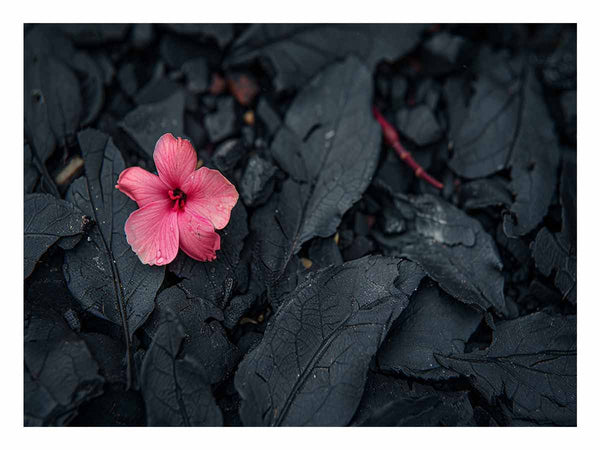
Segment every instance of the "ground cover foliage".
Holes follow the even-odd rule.
[[[189,24],[41,25],[24,26],[24,290],[24,424],[30,426],[576,426],[576,296],[576,26],[566,25],[465,25]],[[152,154],[157,138],[168,132],[190,139],[203,166],[220,170],[241,193],[214,261],[199,263],[181,252],[171,264],[160,267],[143,265],[127,243],[123,224],[137,205],[113,187],[122,169],[136,165],[155,172]],[[389,146],[374,114],[374,107],[396,128],[403,147],[422,168],[415,171]],[[423,179],[421,169],[444,184],[440,190]]]

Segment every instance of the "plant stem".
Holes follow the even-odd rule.
[[[414,171],[415,176],[422,179],[438,189],[443,189],[443,184],[427,173],[414,159],[409,151],[404,148],[400,142],[398,134],[394,128],[383,116],[376,106],[373,106],[373,114],[381,126],[386,143],[394,149],[402,161],[403,161]]]

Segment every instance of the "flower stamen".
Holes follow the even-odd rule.
[[[174,201],[172,209],[173,209],[173,211],[183,210],[185,206],[186,198],[186,194],[178,188],[174,190],[169,190],[168,192],[170,199]]]

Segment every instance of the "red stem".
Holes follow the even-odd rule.
[[[377,107],[373,106],[373,112],[376,119],[379,123],[382,129],[386,143],[392,147],[403,161],[414,171],[415,176],[422,179],[438,189],[442,189],[444,185],[430,175],[415,161],[410,152],[405,149],[400,142],[398,134],[394,128],[383,116]]]

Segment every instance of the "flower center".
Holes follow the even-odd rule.
[[[186,200],[186,194],[178,188],[176,189],[168,191],[170,199],[173,201],[172,205],[172,209],[175,211],[184,209]]]

